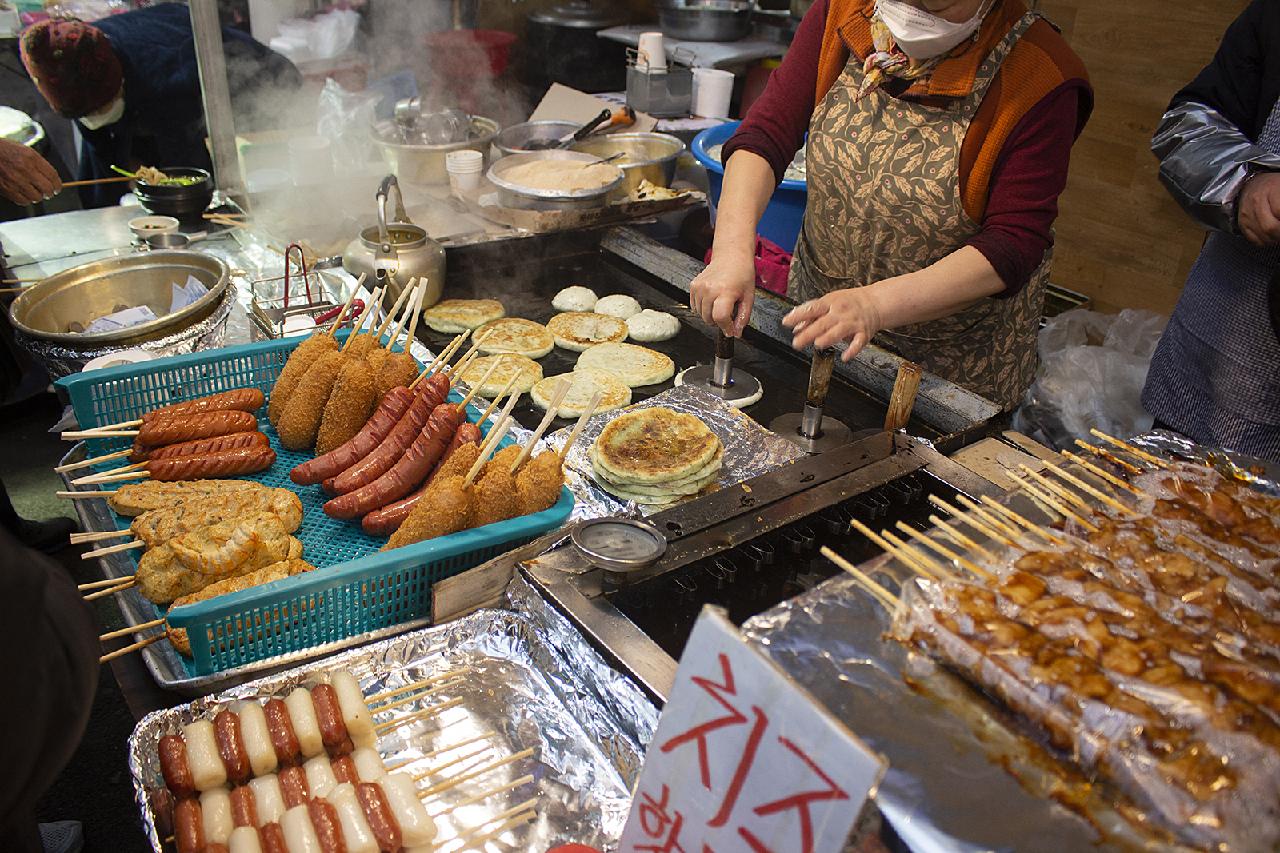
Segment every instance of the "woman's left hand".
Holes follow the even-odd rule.
[[[796,307],[783,318],[782,324],[794,330],[793,347],[800,351],[811,345],[818,349],[830,348],[842,341],[849,343],[841,358],[846,362],[854,358],[882,328],[878,309],[868,288],[850,288],[836,291]]]

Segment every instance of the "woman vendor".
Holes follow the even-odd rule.
[[[848,344],[843,357],[850,360],[872,339],[944,378],[958,382],[1007,409],[1015,407],[1036,373],[1036,338],[1051,257],[1058,196],[1065,186],[1070,152],[1092,109],[1092,93],[1083,65],[1054,27],[1018,0],[817,0],[803,20],[787,57],[722,153],[726,168],[710,266],[692,283],[692,307],[728,334],[739,335],[749,319],[754,290],[755,227],[793,155],[807,140],[808,207],[789,277],[788,297],[801,304],[784,318],[797,349]]]

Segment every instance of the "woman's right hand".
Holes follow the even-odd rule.
[[[20,205],[30,205],[48,198],[60,191],[62,187],[61,179],[55,169],[38,153],[22,144],[6,140],[0,140],[0,196]]]
[[[740,337],[750,319],[755,289],[755,266],[753,256],[713,255],[711,263],[693,281],[690,288],[690,306],[705,322],[716,325],[727,337]]]

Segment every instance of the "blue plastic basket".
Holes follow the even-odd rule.
[[[329,518],[320,508],[328,498],[319,486],[297,487],[288,477],[289,471],[312,455],[282,449],[272,426],[262,417],[260,425],[278,456],[270,470],[246,478],[268,486],[291,488],[303,501],[303,522],[295,534],[304,544],[303,558],[317,567],[315,571],[173,610],[168,624],[187,631],[193,654],[191,666],[195,675],[208,674],[419,619],[430,615],[431,585],[532,540],[564,523],[572,513],[573,497],[565,488],[556,504],[548,510],[384,552],[378,550],[386,540],[365,535],[358,524]],[[159,406],[231,389],[254,386],[268,394],[289,354],[301,339],[291,337],[72,375],[57,381],[67,392],[81,427],[88,428],[133,420]],[[130,446],[127,438],[89,440],[91,456]],[[468,419],[475,423],[481,411],[469,406]],[[118,529],[126,528],[131,519],[117,516]]]

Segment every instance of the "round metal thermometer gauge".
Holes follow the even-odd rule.
[[[645,568],[654,564],[664,555],[668,543],[660,530],[645,522],[631,519],[615,518],[600,518],[581,522],[571,533],[572,541],[591,563],[605,570],[623,572]]]

